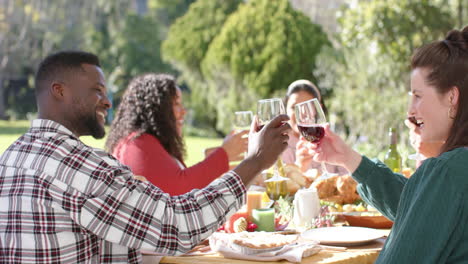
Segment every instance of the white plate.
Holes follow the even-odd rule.
[[[309,240],[315,240],[320,242],[320,244],[342,246],[352,246],[364,244],[368,243],[384,236],[384,234],[380,231],[375,229],[360,227],[328,227],[324,228],[318,228],[305,231],[301,234],[302,237]]]

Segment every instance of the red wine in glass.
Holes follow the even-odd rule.
[[[313,143],[318,143],[323,138],[325,134],[325,130],[323,126],[319,125],[313,125],[297,124],[298,128],[302,136],[307,140]]]
[[[303,137],[310,142],[314,143],[318,143],[324,138],[325,134],[325,130],[326,118],[322,108],[319,101],[315,98],[295,105],[295,115],[298,129]],[[337,175],[336,173],[332,173],[328,172],[324,162],[321,161],[322,173],[318,179],[326,179]]]

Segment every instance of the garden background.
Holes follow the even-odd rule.
[[[423,44],[443,37],[451,29],[468,25],[468,0],[359,0],[112,0],[79,1],[73,0],[50,1],[42,0],[0,0],[0,119],[5,120],[0,122],[0,154],[20,135],[26,131],[37,110],[35,105],[33,77],[39,61],[52,52],[67,49],[79,49],[93,52],[99,56],[106,76],[109,93],[115,109],[127,84],[132,77],[145,72],[167,72],[176,76],[183,90],[185,105],[189,110],[184,131],[187,148],[187,165],[203,159],[202,149],[221,144],[223,136],[231,130],[233,111],[256,110],[256,101],[263,98],[284,97],[288,84],[297,79],[308,79],[316,83],[324,95],[332,128],[357,149],[367,155],[381,158],[388,144],[387,133],[389,126],[397,127],[399,132],[399,150],[404,158],[410,152],[404,120],[408,101],[409,79],[409,60],[414,49]],[[104,147],[104,140],[84,139],[85,143],[98,147]]]

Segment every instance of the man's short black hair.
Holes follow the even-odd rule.
[[[89,64],[94,65],[100,67],[100,63],[98,57],[94,54],[82,51],[61,51],[50,55],[43,60],[39,65],[35,78],[36,94],[37,94],[41,91],[53,81],[58,80],[63,80],[66,74],[74,70],[83,70],[81,64]]]

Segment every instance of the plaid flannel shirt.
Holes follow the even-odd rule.
[[[150,250],[166,255],[179,255],[189,250],[212,233],[245,202],[245,188],[238,175],[230,171],[203,189],[193,191],[184,195],[171,197],[152,184],[135,180],[131,171],[106,152],[85,145],[65,127],[53,121],[37,119],[33,121],[30,129],[7,149],[0,158],[0,263],[137,263],[142,261],[140,249]]]

